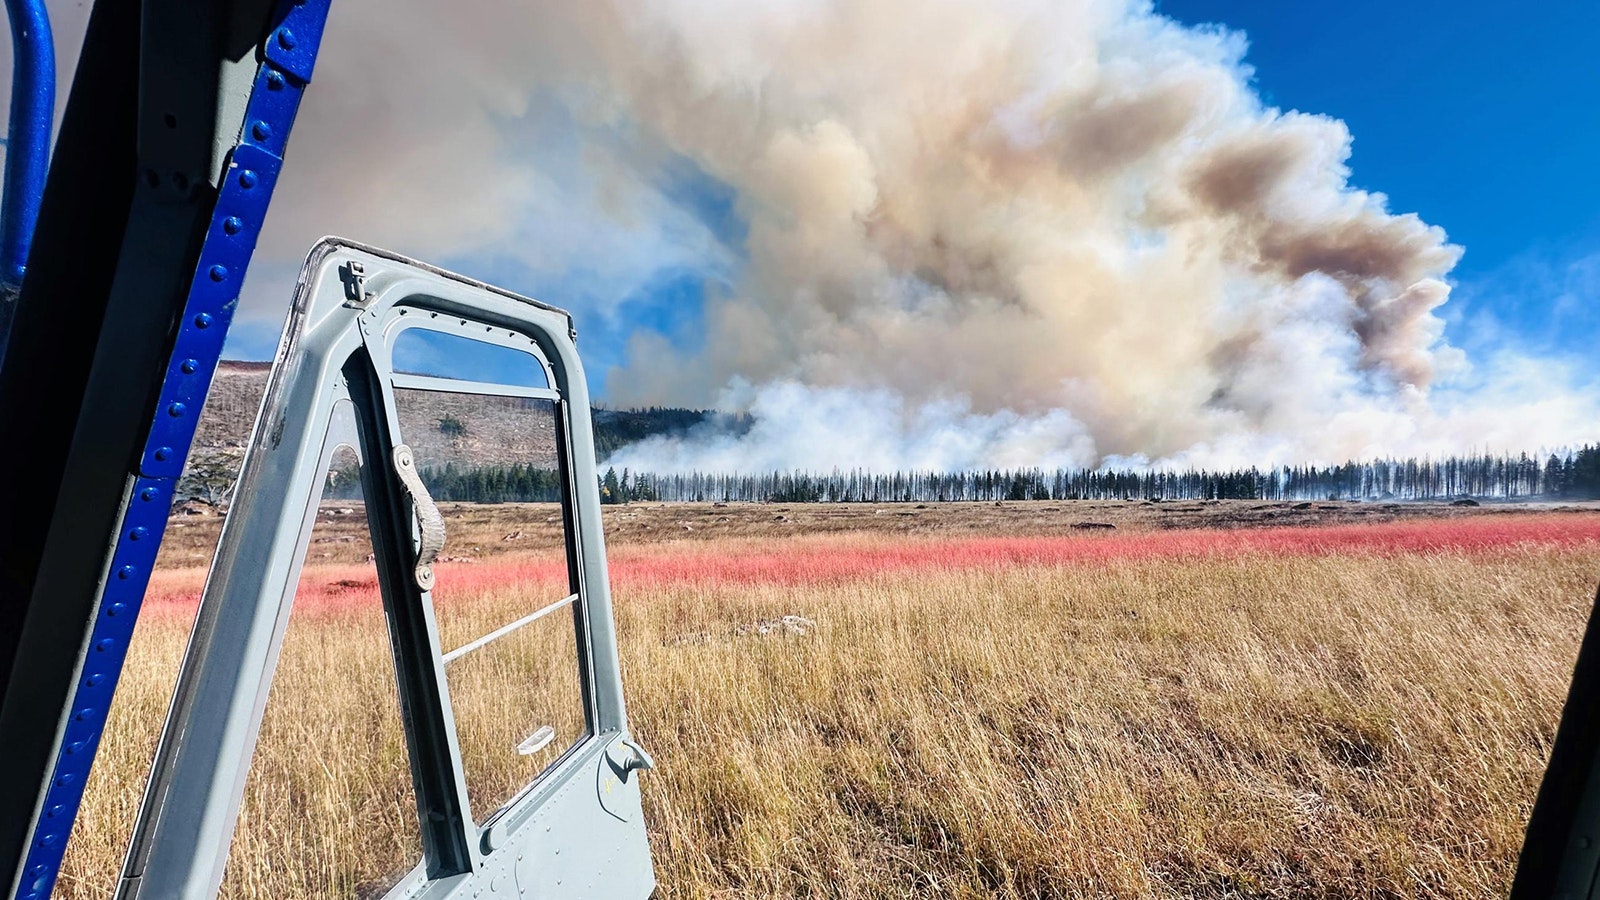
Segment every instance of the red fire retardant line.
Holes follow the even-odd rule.
[[[1352,525],[1229,530],[1209,529],[1032,537],[808,536],[789,538],[678,541],[616,547],[610,554],[611,583],[624,590],[656,586],[827,585],[907,572],[966,570],[1025,565],[1109,564],[1123,561],[1221,559],[1258,555],[1278,557],[1353,554],[1379,557],[1434,553],[1486,554],[1518,548],[1600,548],[1600,515],[1543,515],[1529,514]],[[494,556],[479,562],[440,563],[435,601],[444,604],[453,597],[516,589],[563,590],[566,578],[565,563],[555,554]],[[376,597],[375,575],[369,565],[334,565],[306,569],[296,608],[333,611]],[[200,570],[156,572],[146,602],[196,603],[204,576]]]

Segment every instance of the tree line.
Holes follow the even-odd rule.
[[[1467,497],[1494,499],[1600,499],[1600,447],[1588,446],[1570,454],[1553,454],[1543,461],[1525,454],[1352,462],[1334,466],[1297,466],[1269,469],[1209,470],[997,469],[953,472],[837,470],[829,473],[777,472],[754,474],[692,473],[670,474],[638,473],[610,468],[598,479],[602,502],[923,502],[1087,499],[1440,500]],[[422,473],[435,498],[483,502],[554,501],[560,494],[556,472],[525,467],[446,468]]]
[[[562,486],[559,472],[553,468],[524,464],[504,466],[461,466],[449,463],[441,467],[422,467],[420,475],[431,497],[438,502],[450,501],[492,503],[515,502],[555,502],[561,499]],[[331,470],[326,481],[323,497],[330,499],[357,499],[362,497],[358,467],[350,466]]]
[[[602,502],[920,502],[1088,499],[1439,500],[1467,497],[1494,499],[1600,499],[1600,446],[1588,445],[1572,453],[1550,455],[1542,461],[1527,454],[1458,456],[1439,459],[1377,460],[1336,465],[1226,470],[987,469],[955,472],[836,470],[828,473],[776,472],[753,474],[698,473],[658,474],[608,468],[597,480]],[[453,464],[423,469],[422,476],[435,500],[473,502],[555,502],[561,497],[559,472],[531,464],[471,466]],[[216,485],[231,484],[237,460],[232,458],[186,473],[178,494],[218,500]],[[359,479],[353,468],[330,471],[326,496],[337,499],[359,497]]]
[[[1600,499],[1600,447],[1589,446],[1569,455],[1552,455],[1543,462],[1526,454],[1353,462],[1330,467],[1301,466],[1210,471],[1067,469],[980,470],[960,472],[868,472],[859,470],[812,473],[632,475],[632,490],[622,492],[627,499],[811,502],[916,502],[1016,500],[1227,499],[1297,500],[1348,499],[1383,500],[1435,500],[1465,497],[1508,499]]]

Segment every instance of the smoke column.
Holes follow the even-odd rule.
[[[351,0],[334,8],[344,40],[319,65],[318,80],[340,88],[309,99],[294,154],[316,174],[287,184],[281,256],[364,203],[382,209],[349,233],[402,248],[499,254],[539,271],[586,254],[595,270],[631,272],[642,246],[709,277],[702,339],[682,343],[641,331],[608,381],[611,403],[712,405],[753,414],[749,433],[654,440],[626,449],[612,462],[646,470],[1160,464],[1217,466],[1323,461],[1378,455],[1553,447],[1596,436],[1597,412],[1567,369],[1507,352],[1472,360],[1448,342],[1441,313],[1460,251],[1441,230],[1348,183],[1352,138],[1340,120],[1265,107],[1251,85],[1242,34],[1175,24],[1138,0],[610,0],[520,7],[484,0],[439,5]],[[711,235],[669,200],[663,174],[684,160],[729,189],[742,228],[734,238]],[[584,136],[580,162],[565,168],[536,134],[553,109]],[[551,227],[504,227],[521,210],[536,209]],[[350,135],[388,147],[384,155],[351,154]],[[426,45],[428,66],[406,63]]]

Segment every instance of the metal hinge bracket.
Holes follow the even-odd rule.
[[[423,591],[430,591],[436,582],[432,565],[445,543],[445,527],[443,517],[419,475],[412,451],[406,444],[395,446],[393,453],[394,467],[404,489],[411,498],[420,532],[420,542],[415,569],[416,582]]]
[[[356,309],[366,309],[374,299],[374,293],[365,290],[365,272],[363,263],[352,260],[339,267],[339,274],[345,288],[346,306]]]

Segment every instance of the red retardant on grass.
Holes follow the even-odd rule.
[[[859,535],[817,535],[765,539],[691,540],[616,547],[609,554],[611,582],[624,587],[681,584],[715,587],[762,584],[798,586],[849,582],[884,574],[1029,565],[1099,564],[1142,560],[1226,558],[1254,555],[1284,555],[1484,553],[1522,546],[1549,547],[1600,546],[1600,515],[1510,515],[1358,525],[1226,530],[1217,529],[1030,537],[938,537]],[[508,554],[479,561],[437,563],[436,602],[448,603],[452,596],[475,596],[498,590],[541,590],[553,600],[565,593],[566,563],[552,554]],[[302,577],[296,606],[328,609],[376,595],[375,573],[370,565],[308,566]],[[146,601],[196,602],[204,578],[199,569],[155,572]]]
[[[1600,516],[1535,516],[1531,515],[1320,527],[1285,527],[1243,530],[1204,529],[1117,534],[1032,537],[892,538],[852,543],[825,537],[742,543],[730,549],[710,542],[630,547],[611,555],[611,579],[619,585],[672,583],[801,585],[859,580],[881,573],[1039,565],[1243,556],[1255,554],[1284,555],[1479,553],[1526,545],[1554,547],[1600,544]]]

